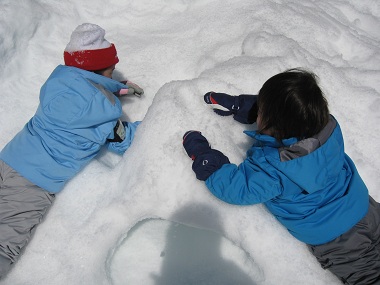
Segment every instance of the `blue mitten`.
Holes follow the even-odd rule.
[[[244,94],[237,96],[233,96],[223,93],[209,92],[204,95],[204,100],[207,104],[211,104],[214,108],[215,113],[221,116],[225,116],[234,115],[233,118],[237,121],[244,124],[251,124],[256,122],[257,116],[257,95],[248,95]]]

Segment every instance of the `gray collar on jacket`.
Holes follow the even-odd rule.
[[[301,157],[306,155],[312,152],[318,148],[326,142],[334,130],[337,124],[335,119],[331,115],[328,124],[323,128],[323,130],[316,135],[312,137],[299,141],[292,145],[285,147],[280,147],[279,149],[280,161],[287,161]]]

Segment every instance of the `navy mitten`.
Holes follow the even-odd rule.
[[[189,157],[193,160],[199,155],[211,149],[211,148],[207,140],[201,133],[201,132],[192,130],[185,133],[183,137],[183,145]]]
[[[196,175],[196,178],[203,181],[207,180],[215,171],[219,169],[225,164],[226,164],[230,163],[229,159],[223,153],[219,151],[214,149],[210,149],[208,152],[200,154],[194,161],[192,165],[192,168]]]
[[[208,104],[213,105],[215,113],[221,116],[225,116],[234,115],[233,118],[237,121],[244,124],[251,124],[256,122],[258,109],[257,108],[257,95],[247,95],[243,94],[238,96],[233,96],[223,93],[209,92],[204,95],[204,101]]]
[[[187,131],[183,137],[183,145],[189,157],[194,161],[192,167],[192,168],[196,175],[197,179],[204,181],[208,179],[208,177],[225,164],[230,163],[228,158],[224,154],[217,150],[211,148],[207,140],[200,132],[196,131]]]

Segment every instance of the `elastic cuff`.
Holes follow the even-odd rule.
[[[13,263],[12,263],[11,259],[7,258],[2,255],[0,255],[0,279],[1,281],[4,277],[10,270]]]

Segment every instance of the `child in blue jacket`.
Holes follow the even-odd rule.
[[[65,65],[57,66],[40,90],[40,103],[35,114],[25,126],[4,148],[0,153],[0,279],[4,276],[15,262],[53,202],[56,193],[60,192],[68,181],[95,157],[103,146],[114,152],[121,154],[125,152],[131,144],[139,122],[121,122],[122,109],[120,101],[115,95],[135,94],[139,96],[144,92],[141,88],[130,82],[124,84],[112,79],[112,73],[119,60],[115,47],[104,38],[105,31],[97,25],[87,23],[79,26],[75,29],[64,52]]]
[[[194,161],[192,167],[198,179],[204,180],[209,190],[218,198],[228,203],[239,205],[247,205],[264,203],[268,209],[289,232],[300,241],[306,243],[323,268],[331,271],[345,284],[380,284],[380,204],[372,199],[352,160],[345,154],[342,133],[338,123],[329,113],[327,101],[318,85],[314,74],[300,69],[292,69],[274,76],[265,82],[257,96],[251,95],[231,96],[227,94],[210,92],[204,96],[206,103],[227,108],[225,111],[215,110],[219,115],[234,115],[234,119],[243,123],[257,123],[257,131],[244,132],[253,139],[253,144],[247,153],[247,158],[238,166],[229,162],[228,158],[219,151],[211,148],[205,137],[199,131],[189,131],[184,135],[183,144],[188,154]]]

